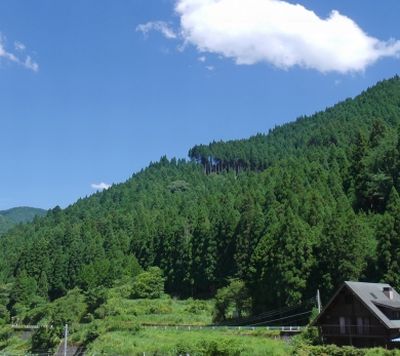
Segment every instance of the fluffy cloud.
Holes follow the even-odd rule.
[[[35,72],[39,71],[39,66],[37,62],[33,61],[31,57],[26,55],[25,59],[21,58],[7,50],[6,47],[5,42],[5,38],[4,36],[0,34],[0,58],[1,58],[7,61],[15,63]],[[19,42],[15,42],[14,45],[15,50],[21,52],[25,50],[27,48],[23,44]]]
[[[249,65],[264,62],[285,70],[295,66],[314,69],[323,72],[334,71],[344,73],[362,71],[383,57],[400,57],[400,41],[392,40],[385,42],[368,35],[350,18],[334,11],[326,18],[321,18],[314,12],[298,4],[294,4],[281,0],[177,0],[175,9],[180,19],[180,30],[176,32],[185,44],[192,44],[202,53],[214,53],[235,60],[236,64]]]
[[[138,25],[136,29],[136,31],[141,32],[145,35],[152,31],[156,31],[160,32],[164,36],[169,39],[173,39],[177,38],[177,34],[175,32],[166,22],[160,21],[156,21],[154,22],[149,22],[145,24]]]
[[[111,186],[111,184],[107,184],[107,183],[102,182],[100,183],[95,183],[91,184],[92,189],[99,190],[105,190],[110,188]]]

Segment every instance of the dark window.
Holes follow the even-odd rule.
[[[363,323],[364,327],[364,333],[365,335],[369,335],[370,333],[370,321],[369,317],[364,317]]]

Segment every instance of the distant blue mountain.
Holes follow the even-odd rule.
[[[6,210],[0,211],[0,234],[3,234],[15,225],[21,223],[29,222],[33,220],[37,216],[42,216],[46,215],[47,211],[42,209],[29,207],[17,207]]]

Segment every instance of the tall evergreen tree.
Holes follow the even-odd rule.
[[[393,186],[387,205],[387,210],[378,226],[377,233],[378,244],[377,249],[379,271],[383,282],[390,283],[395,288],[400,288],[400,198],[397,191]]]

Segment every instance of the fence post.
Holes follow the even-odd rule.
[[[69,350],[67,350],[68,334],[68,324],[65,325],[64,334],[64,356],[67,356],[67,351]]]

